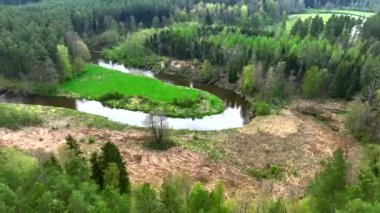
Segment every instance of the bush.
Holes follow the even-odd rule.
[[[173,101],[173,105],[180,106],[178,107],[185,108],[191,108],[196,104],[196,100],[193,99],[189,97],[185,97],[180,99],[175,98]]]
[[[12,129],[16,129],[25,126],[30,126],[37,125],[42,123],[42,120],[36,113],[32,112],[24,111],[20,109],[15,109],[14,107],[0,104],[0,114],[1,112],[0,119],[0,128],[3,127]]]
[[[118,92],[109,92],[99,97],[98,100],[101,102],[103,102],[111,100],[119,100],[125,97],[124,96],[124,95]]]
[[[248,174],[252,177],[256,178],[260,180],[260,179],[273,178],[281,178],[281,171],[278,165],[274,164],[272,164],[267,167],[268,168],[262,169],[258,169],[252,168],[248,170]]]
[[[88,144],[94,144],[95,142],[95,137],[93,136],[88,136]]]
[[[269,115],[271,112],[271,105],[265,102],[259,101],[254,101],[251,108],[252,108],[252,111],[255,116],[262,116]]]

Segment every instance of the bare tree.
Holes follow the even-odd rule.
[[[380,90],[380,83],[378,83],[377,79],[373,79],[364,89],[362,96],[362,99],[371,107],[376,97],[376,92],[379,88]]]
[[[161,143],[166,135],[166,134],[168,127],[168,123],[167,118],[161,110],[158,110],[147,116],[144,122],[144,124],[150,131],[154,137],[154,138],[157,143]]]

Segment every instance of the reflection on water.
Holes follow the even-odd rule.
[[[150,71],[143,71],[136,69],[131,69],[118,64],[107,63],[103,61],[99,61],[99,65],[108,68],[123,72],[143,75],[157,78],[163,81],[174,84],[183,86],[192,87],[207,91],[223,99],[227,107],[225,111],[220,114],[208,116],[200,119],[184,118],[168,118],[169,126],[174,129],[178,129],[201,130],[205,131],[210,130],[218,130],[241,127],[249,122],[249,103],[241,96],[233,92],[214,86],[203,85],[180,77],[162,74],[154,75],[154,73]],[[15,96],[11,94],[8,94],[0,98],[0,102],[6,102],[42,105],[75,109],[79,111],[89,113],[106,117],[110,120],[126,124],[143,127],[143,123],[147,115],[146,113],[121,109],[114,109],[103,106],[100,102],[94,101],[69,99],[69,98],[46,97],[36,96]]]

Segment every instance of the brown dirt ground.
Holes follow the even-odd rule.
[[[355,166],[360,158],[360,145],[349,137],[333,130],[311,116],[307,116],[292,110],[283,110],[280,115],[275,115],[256,118],[248,125],[235,131],[215,132],[215,138],[218,142],[217,148],[223,150],[225,154],[224,159],[217,161],[212,160],[204,154],[181,147],[176,147],[162,152],[147,150],[141,144],[148,139],[148,135],[145,131],[129,129],[124,131],[116,131],[83,127],[68,127],[65,122],[58,126],[56,122],[50,125],[59,128],[53,129],[47,124],[41,127],[30,127],[19,130],[0,129],[0,146],[15,147],[25,150],[34,150],[43,149],[50,152],[56,152],[61,145],[65,143],[65,139],[69,134],[78,139],[82,139],[81,145],[82,149],[88,155],[99,148],[104,141],[111,141],[118,145],[126,163],[133,184],[147,182],[159,187],[166,175],[176,173],[183,173],[189,175],[192,179],[203,182],[207,187],[211,188],[217,179],[224,180],[228,196],[250,197],[264,193],[274,197],[301,196],[305,188],[320,167],[320,161],[332,155],[335,149],[341,147],[350,163]],[[245,171],[250,168],[264,168],[271,164],[279,165],[285,177],[279,180],[269,179],[260,181],[248,176]],[[87,144],[87,138],[91,134],[97,141],[93,144]],[[191,138],[187,134],[182,138]]]

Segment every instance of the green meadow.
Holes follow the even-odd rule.
[[[173,117],[202,117],[206,115],[216,114],[224,110],[224,102],[215,96],[206,92],[200,90],[169,84],[153,78],[137,75],[124,73],[104,68],[97,65],[88,65],[85,71],[73,79],[62,84],[57,95],[76,98],[82,98],[99,101],[108,106],[118,108],[133,110],[137,111],[152,112],[156,110],[161,110],[167,115]]]
[[[310,17],[314,17],[318,15],[326,22],[327,22],[329,18],[333,15],[348,15],[353,16],[359,18],[367,18],[372,16],[376,14],[373,12],[362,11],[350,10],[344,10],[334,9],[330,10],[322,9],[309,9],[304,12],[305,13],[293,14],[289,15],[287,20],[286,23],[286,31],[288,31],[289,32],[292,27],[298,19],[305,20]],[[270,30],[275,29],[276,31],[280,30],[281,26],[281,23],[278,23],[278,24],[267,27],[269,31]]]

